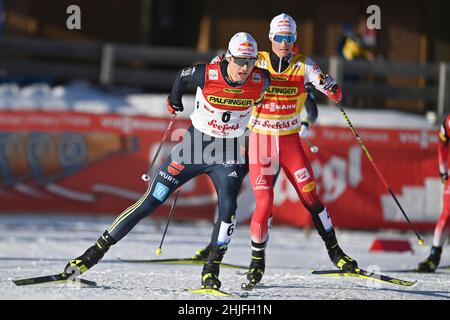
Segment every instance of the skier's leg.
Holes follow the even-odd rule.
[[[338,268],[346,270],[352,270],[357,268],[357,262],[346,255],[339,246],[331,219],[329,213],[320,200],[316,191],[316,184],[312,168],[301,144],[298,134],[283,136],[280,142],[280,148],[282,152],[279,159],[287,177],[294,187],[301,201],[310,214],[314,224],[319,234],[323,240],[328,251],[329,256],[332,261]]]
[[[249,158],[249,169],[250,179],[256,203],[254,212],[251,220],[250,231],[251,229],[252,258],[247,275],[247,279],[253,284],[259,283],[265,271],[265,250],[268,238],[269,229],[271,222],[271,215],[273,206],[274,192],[273,194],[274,177],[279,168],[278,163],[278,150],[276,146],[278,137],[265,135],[259,135],[253,132],[250,137]]]
[[[444,243],[447,239],[450,232],[450,185],[447,184],[444,193],[444,202],[442,211],[436,225],[434,232],[433,244],[431,249],[430,254],[426,259],[419,264],[416,270],[419,272],[434,272],[439,265]]]
[[[244,173],[243,166],[239,165],[226,166],[220,165],[215,165],[208,174],[212,180],[216,190],[218,199],[218,215],[211,238],[211,242],[209,246],[209,252],[202,273],[202,287],[217,289],[222,285],[219,279],[220,264],[227,249],[235,228],[236,220],[236,200],[241,186]]]
[[[195,164],[182,164],[173,160],[171,154],[160,167],[143,196],[132,205],[122,212],[107,229],[94,245],[87,249],[84,254],[72,260],[66,265],[64,273],[68,276],[74,273],[80,274],[85,272],[99,261],[109,249],[113,245],[123,238],[139,221],[156,210],[175,190],[186,182],[202,172],[204,166]]]

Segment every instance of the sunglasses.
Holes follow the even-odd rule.
[[[250,67],[254,66],[256,62],[256,58],[241,58],[232,56],[233,62],[241,67],[242,67],[246,64]]]
[[[273,38],[274,41],[278,43],[282,43],[284,41],[289,44],[295,43],[296,37],[295,35],[275,35]]]

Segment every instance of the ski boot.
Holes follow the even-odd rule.
[[[106,232],[100,237],[94,245],[88,248],[84,254],[72,260],[66,265],[64,269],[63,276],[68,278],[73,275],[78,276],[82,274],[99,262],[99,260],[103,258],[104,254],[109,250],[110,246],[117,242]]]
[[[265,250],[261,250],[257,251],[256,250],[252,250],[252,258],[247,275],[247,279],[249,280],[249,284],[253,286],[254,286],[260,282],[264,274],[265,270]]]
[[[434,245],[431,249],[431,252],[429,256],[417,266],[416,270],[417,272],[426,273],[431,273],[435,271],[439,264],[442,251],[442,247],[434,247]]]
[[[347,272],[353,272],[358,269],[358,265],[356,261],[352,259],[347,255],[345,254],[338,244],[338,242],[334,230],[327,234],[322,237],[328,252],[328,254],[332,262],[340,269]]]
[[[358,265],[356,261],[352,259],[344,253],[337,243],[335,245],[330,247],[329,249],[327,246],[329,256],[332,262],[340,269],[344,271],[350,272],[354,272],[357,268],[358,270]]]
[[[202,283],[202,288],[207,289],[214,289],[218,290],[221,286],[221,283],[218,277],[220,270],[220,264],[227,249],[227,247],[223,246],[222,247],[215,245],[210,245],[210,249],[208,257],[206,258],[206,262],[203,268],[202,273],[202,278],[201,285]]]
[[[201,260],[206,261],[207,258],[209,254],[211,246],[209,243],[207,246],[203,248],[196,251],[195,253],[196,254],[192,256],[191,259],[196,260]]]

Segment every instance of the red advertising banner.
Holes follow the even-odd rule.
[[[169,119],[113,115],[97,115],[69,112],[57,113],[41,112],[0,112],[0,211],[4,213],[25,212],[60,213],[99,213],[118,214],[136,201],[145,192],[147,185],[140,177],[146,172],[149,164],[159,145],[169,122]],[[216,199],[211,196],[207,175],[202,175],[185,185],[182,194],[177,203],[177,211],[182,212],[178,219],[205,218],[213,218]],[[175,143],[168,141],[158,157],[156,168],[161,164]],[[190,121],[178,118],[171,131],[185,129],[190,125]],[[169,199],[153,215],[166,214],[171,203]]]
[[[387,228],[408,229],[407,223],[392,197],[386,189],[355,137],[349,128],[314,126],[315,137],[311,139],[320,149],[318,153],[309,153],[318,186],[319,195],[329,211],[335,226],[346,228],[371,229]],[[358,128],[358,132],[383,175],[410,219],[419,230],[432,230],[441,211],[443,190],[438,173],[437,148],[437,132],[432,130],[408,130],[368,129]],[[296,194],[285,177],[282,177],[276,187],[274,216],[279,221],[300,226],[310,223],[309,215],[299,202]],[[304,143],[305,150],[310,148]]]
[[[1,111],[0,116],[0,212],[7,213],[31,212],[36,213],[59,213],[118,214],[132,204],[145,192],[147,185],[141,179],[156,151],[169,122],[167,118],[105,114],[98,115],[72,112],[13,112]],[[337,228],[376,229],[383,228],[408,229],[407,223],[386,189],[349,128],[315,125],[311,141],[320,148],[318,153],[309,153],[317,182],[317,189]],[[443,189],[438,174],[437,151],[437,133],[432,130],[397,130],[356,128],[381,171],[413,223],[419,230],[432,230],[441,210]],[[212,221],[216,201],[207,176],[202,175],[183,186],[183,190],[177,203],[177,213],[174,219],[208,219]],[[302,206],[297,195],[282,172],[275,187],[274,222],[302,226],[310,224],[309,214]],[[241,191],[241,199],[238,206],[238,221],[250,217],[254,203],[251,189],[246,180]],[[158,158],[158,165],[163,161],[176,142],[169,139]],[[190,126],[190,120],[177,119],[171,132]],[[167,213],[171,202],[169,198],[153,216]],[[305,142],[305,149],[310,149]]]

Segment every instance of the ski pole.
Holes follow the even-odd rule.
[[[415,228],[409,219],[394,193],[389,186],[370,153],[360,137],[353,126],[349,118],[340,104],[337,104],[341,112],[354,135],[361,146],[364,152],[374,168],[382,182],[393,198],[400,209],[406,220],[412,229],[415,233],[418,239],[418,244],[422,246],[426,242],[420,236]]]
[[[319,148],[311,142],[308,138],[304,137],[303,139],[306,141],[309,147],[311,152],[313,153],[317,153],[319,150]]]
[[[176,114],[175,112],[172,116],[168,126],[165,132],[162,140],[158,148],[156,153],[153,158],[152,162],[150,164],[148,169],[146,173],[145,173],[141,176],[142,180],[146,182],[150,180],[151,171],[153,167],[161,149],[164,144],[170,130],[173,124],[174,120],[176,116]]]
[[[173,201],[169,214],[168,218],[163,235],[160,243],[158,248],[155,251],[156,255],[159,256],[161,255],[162,251],[162,247],[165,236],[173,214],[178,197],[181,190],[182,189],[178,190]]]

